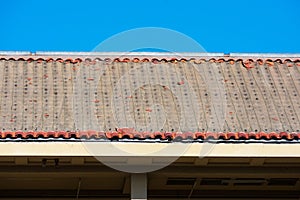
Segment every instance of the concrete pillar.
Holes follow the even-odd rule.
[[[147,200],[147,174],[145,173],[141,174],[131,174],[131,200]]]

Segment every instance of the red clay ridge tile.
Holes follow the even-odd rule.
[[[274,62],[269,60],[267,60],[266,63],[268,66],[274,66]]]
[[[161,62],[157,59],[152,59],[152,63],[157,64],[159,64]]]
[[[41,63],[44,62],[44,59],[40,58],[38,60],[37,58],[37,63]]]
[[[142,58],[142,62],[150,62],[148,58],[144,58],[143,60]]]
[[[192,62],[198,64],[205,62],[213,62],[217,63],[228,62],[231,64],[233,64],[240,61],[246,63],[248,59],[244,57],[236,57],[238,56],[233,57],[226,55],[220,58],[218,57],[212,57],[208,56],[204,58],[199,58],[197,59],[190,56],[187,58],[177,58],[159,57],[161,56],[154,57],[150,56],[132,57],[123,58],[122,60],[119,58],[110,58],[88,57],[80,57],[82,58],[76,57],[73,58],[69,57],[61,57],[55,58],[55,56],[51,57],[39,57],[31,56],[33,57],[28,56],[20,57],[14,56],[8,57],[10,56],[2,56],[2,58],[0,54],[0,60],[26,61],[29,63],[35,61],[38,63],[44,62],[42,61],[51,62],[70,63],[74,64],[78,63],[83,62],[87,65],[96,64],[97,61],[114,62],[131,62],[135,63],[142,62],[151,62],[155,64],[167,62],[175,63],[182,62],[182,63],[187,62]],[[257,56],[253,56],[252,61],[254,64],[255,62],[260,65],[265,64],[269,66],[274,66],[274,62],[277,62],[281,64],[288,62],[292,62],[299,66],[300,66],[300,58],[294,57],[288,58],[284,57],[262,58],[257,58]]]
[[[131,61],[129,58],[125,58],[121,61],[124,62],[126,62],[127,63]]]
[[[174,140],[180,141],[183,140],[212,140],[210,139],[219,140],[247,140],[251,139],[262,140],[271,140],[273,139],[278,140],[282,139],[289,140],[300,140],[300,132],[268,132],[270,133],[263,132],[226,132],[228,133],[220,132],[159,132],[160,131],[152,132],[139,132],[131,128],[119,128],[115,131],[107,131],[109,132],[91,130],[83,131],[20,131],[4,131],[0,132],[0,139],[11,138],[24,138],[22,139],[31,138],[65,138],[63,139],[78,138],[76,139],[85,138],[87,139],[92,138],[98,138],[114,140],[115,139],[122,139],[126,138],[131,139],[149,139]]]
[[[226,61],[223,59],[219,59],[214,62],[218,63],[222,63]]]
[[[254,64],[253,61],[249,60],[248,60],[244,62],[243,61],[243,66],[247,69],[249,69],[254,68]]]
[[[134,58],[132,61],[132,62],[137,63],[140,61],[138,58]]]
[[[57,59],[56,62],[63,63],[65,61],[62,59]]]
[[[232,66],[235,62],[234,60],[230,60],[229,62]]]

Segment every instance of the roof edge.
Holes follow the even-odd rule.
[[[257,58],[300,58],[300,53],[220,53],[198,52],[65,52],[39,51],[35,52],[23,51],[0,51],[0,56],[4,56],[6,57],[13,56],[23,56],[42,57],[59,56],[63,56],[74,57],[72,56],[81,57],[117,57],[156,57],[171,57],[175,58],[190,57],[234,57]]]

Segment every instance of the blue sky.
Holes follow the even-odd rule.
[[[199,0],[192,1],[164,0],[157,0],[145,1],[141,0],[121,1],[108,0],[104,1],[99,0],[71,1],[56,0],[34,1],[12,1],[1,1],[0,12],[1,25],[0,32],[0,50],[37,51],[90,51],[101,42],[113,35],[133,28],[150,27],[161,27],[175,30],[187,35],[197,41],[209,52],[259,52],[264,53],[268,52],[279,53],[300,53],[300,0],[260,0],[238,1],[228,0],[224,1],[212,0],[203,1]]]

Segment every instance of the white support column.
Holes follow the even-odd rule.
[[[131,174],[131,200],[147,200],[147,174],[145,173],[141,174]]]

